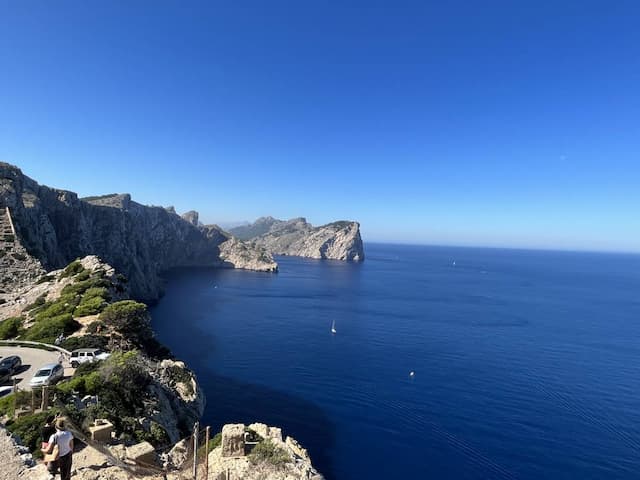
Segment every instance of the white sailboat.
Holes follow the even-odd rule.
[[[332,334],[336,334],[337,332],[336,328],[335,327],[335,321],[334,319],[332,323],[331,332]]]

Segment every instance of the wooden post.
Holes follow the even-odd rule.
[[[194,426],[194,449],[193,470],[193,480],[197,480],[197,458],[198,442],[199,428],[199,424],[197,421]]]
[[[34,413],[35,409],[35,390],[32,389],[31,392],[31,413]]]
[[[208,480],[209,462],[208,457],[209,457],[208,453],[209,451],[210,431],[210,426],[207,426],[205,430],[205,475],[204,480]]]
[[[44,411],[46,410],[48,402],[48,387],[43,385],[42,390],[41,410]]]
[[[18,395],[17,392],[17,380],[14,376],[13,381],[13,409],[12,418],[16,418],[17,400]]]

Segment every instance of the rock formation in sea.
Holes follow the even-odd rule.
[[[39,276],[38,268],[50,270],[63,267],[76,258],[93,254],[99,256],[128,277],[132,296],[139,299],[153,300],[158,298],[162,285],[159,275],[163,270],[183,266],[207,266],[250,269],[264,271],[277,271],[277,265],[270,254],[258,245],[239,242],[215,225],[199,225],[197,212],[191,211],[180,217],[172,207],[166,208],[142,205],[132,200],[130,194],[114,194],[95,197],[79,198],[76,193],[43,186],[23,174],[18,167],[0,162],[0,224],[3,246],[8,248],[0,261],[8,266],[0,271],[0,284],[20,286],[29,282],[31,276]]]
[[[332,259],[350,261],[364,261],[364,252],[359,223],[352,221],[337,221],[318,227],[314,227],[301,217],[285,221],[276,219],[272,217],[262,217],[252,224],[236,227],[229,230],[231,234],[241,240],[251,241],[256,245],[264,247],[273,254],[280,255],[289,255],[323,259]]]

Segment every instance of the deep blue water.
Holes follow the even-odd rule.
[[[400,246],[368,244],[363,265],[280,257],[280,274],[227,270],[181,270],[170,274],[165,297],[152,310],[155,331],[163,342],[196,371],[208,398],[205,422],[217,428],[224,423],[260,421],[281,426],[309,449],[314,464],[330,479],[448,478],[465,479],[640,479],[640,256],[605,254]],[[334,337],[329,330],[334,318],[338,332]]]

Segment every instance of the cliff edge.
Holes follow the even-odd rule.
[[[75,259],[90,255],[98,255],[129,278],[132,297],[152,301],[160,295],[162,284],[159,276],[162,271],[181,266],[209,266],[225,268],[244,268],[265,271],[277,271],[277,265],[269,253],[253,245],[232,241],[230,245],[223,246],[231,237],[215,225],[203,226],[199,224],[197,213],[192,211],[181,217],[171,208],[141,205],[132,200],[130,194],[114,194],[94,197],[80,198],[73,192],[43,186],[23,174],[18,167],[0,162],[0,214],[10,215],[15,234],[3,234],[3,241],[19,242],[10,246],[16,250],[7,261],[11,262],[11,283],[20,278],[19,272],[35,272],[39,266],[47,271],[63,267]],[[8,220],[2,227],[8,229]],[[32,278],[25,278],[25,285]],[[6,274],[3,268],[0,277]]]

